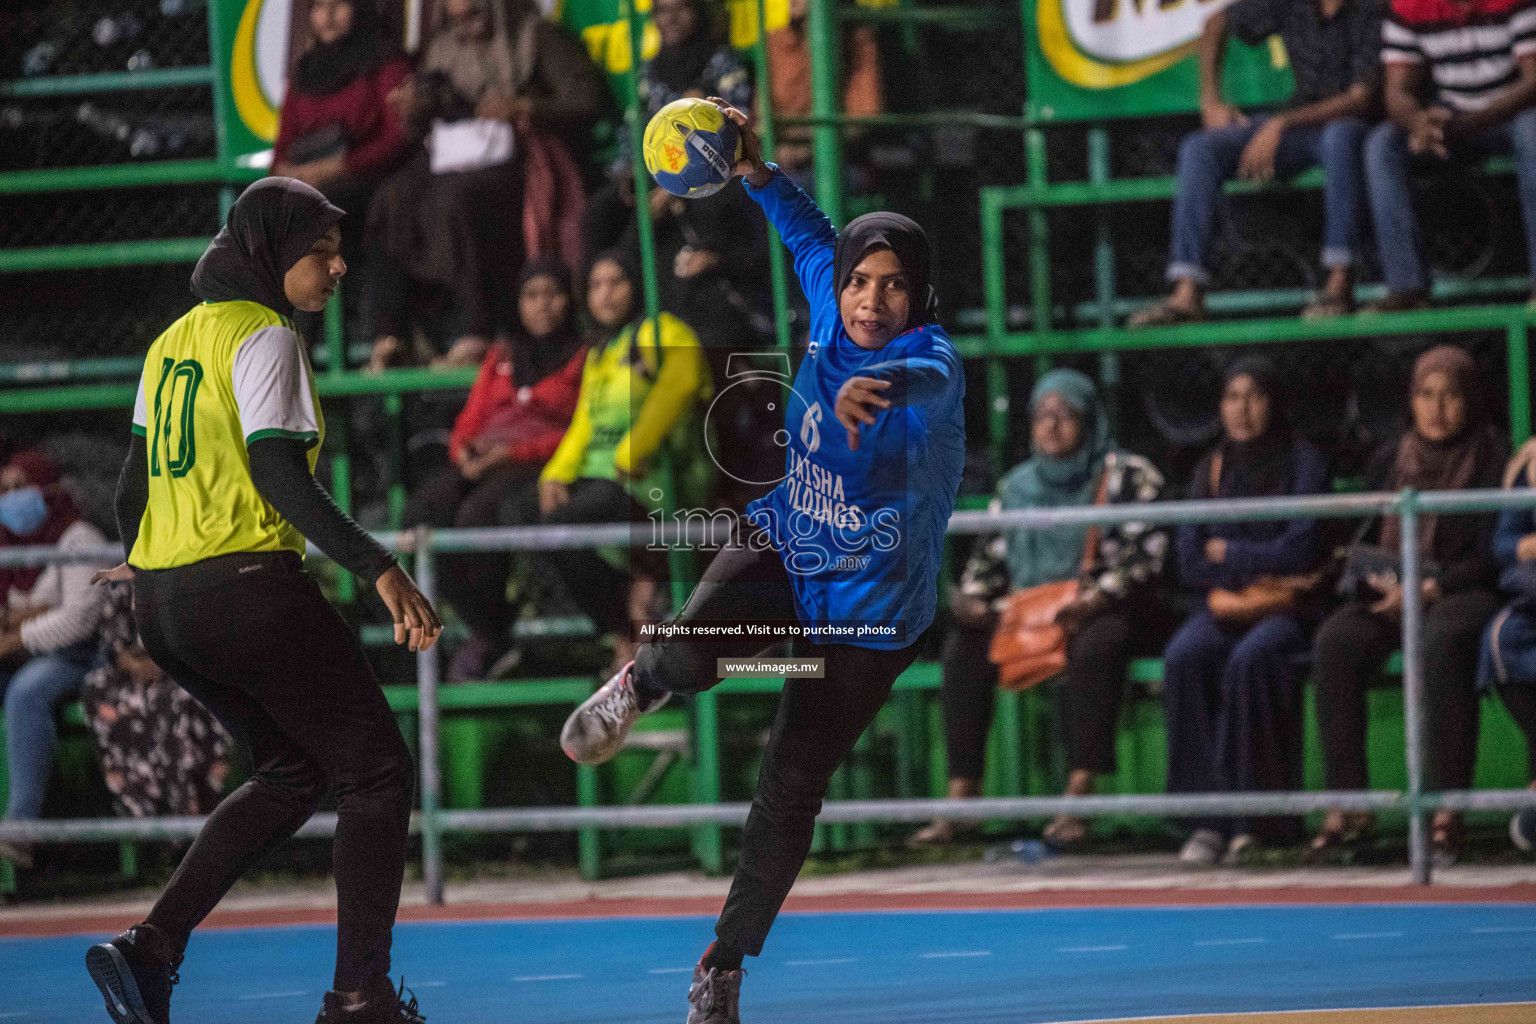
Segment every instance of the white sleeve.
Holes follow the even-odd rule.
[[[303,353],[298,335],[286,326],[269,326],[253,333],[239,347],[233,360],[232,383],[246,444],[264,437],[286,437],[316,443],[319,431],[314,402],[315,388],[309,364]]]
[[[142,372],[136,395],[132,420],[133,432],[146,437],[148,428],[147,406]]]

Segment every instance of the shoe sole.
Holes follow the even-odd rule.
[[[104,998],[107,1012],[115,1024],[158,1024],[148,1013],[131,970],[121,952],[109,943],[92,946],[86,953],[86,968]]]

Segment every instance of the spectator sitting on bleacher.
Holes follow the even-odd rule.
[[[1312,570],[1318,554],[1318,533],[1314,519],[1179,525],[1175,536],[1180,578],[1203,597],[1202,606],[1179,629],[1164,653],[1164,697],[1168,736],[1168,790],[1176,794],[1300,789],[1302,740],[1301,691],[1312,616],[1302,600],[1271,599],[1268,587],[1252,587],[1260,578],[1295,577]],[[1327,466],[1317,449],[1293,433],[1278,374],[1267,357],[1240,358],[1227,371],[1219,409],[1225,437],[1196,467],[1190,493],[1196,499],[1226,499],[1321,494],[1328,489]],[[1201,820],[1179,856],[1188,863],[1213,864],[1225,854],[1233,860],[1255,841],[1248,823],[1238,818]]]
[[[1478,674],[1480,691],[1495,690],[1525,737],[1531,787],[1536,789],[1536,509],[1505,509],[1499,516],[1492,550],[1501,572],[1500,587],[1509,601],[1489,625],[1481,646]],[[1529,489],[1536,484],[1536,442],[1527,442],[1510,464],[1505,475],[1505,488]],[[1524,809],[1514,815],[1510,824],[1511,837],[1522,851],[1536,851],[1536,810]]]
[[[106,594],[89,582],[98,564],[76,562],[29,569],[0,569],[0,595],[5,598],[0,620],[0,688],[4,693],[9,794],[5,820],[33,820],[40,816],[57,740],[53,715],[55,704],[78,693],[93,657]],[[6,545],[49,546],[72,550],[105,544],[104,534],[80,516],[53,462],[39,452],[21,452],[0,469],[0,542]],[[20,844],[0,843],[0,855],[26,867],[31,865],[31,850]]]
[[[812,114],[811,53],[807,29],[808,0],[789,0],[789,23],[766,34],[765,43],[770,69],[772,112],[775,117],[807,117]],[[842,112],[849,116],[872,116],[883,112],[884,100],[880,56],[874,26],[858,24],[843,25]],[[781,169],[804,187],[810,186],[806,172],[813,160],[810,128],[803,126],[785,126],[779,129],[773,157]]]
[[[230,737],[207,709],[171,678],[148,655],[139,640],[132,614],[132,591],[130,583],[107,584],[110,595],[104,607],[97,666],[86,675],[80,696],[85,718],[102,759],[103,776],[119,814],[130,817],[209,814],[220,801],[229,772]]]
[[[446,0],[436,9],[431,40],[417,75],[401,84],[393,96],[428,140],[415,156],[380,189],[368,211],[367,244],[382,266],[369,282],[375,369],[410,361],[410,316],[415,288],[428,285],[454,296],[452,343],[437,365],[477,365],[484,357],[494,333],[514,323],[513,281],[525,258],[525,184],[533,175],[534,136],[572,134],[587,126],[601,111],[602,90],[585,49],[561,26],[542,17],[532,0]]]
[[[1453,155],[1513,154],[1528,257],[1536,280],[1536,85],[1536,8],[1517,0],[1393,0],[1383,28],[1381,56],[1385,66],[1385,107],[1389,119],[1373,129],[1366,143],[1366,168],[1372,213],[1388,294],[1371,308],[1387,312],[1421,308],[1428,304],[1430,280],[1419,223],[1412,206],[1409,175],[1416,157],[1443,162]]]
[[[1165,326],[1204,320],[1210,241],[1224,182],[1234,175],[1261,183],[1317,165],[1323,170],[1324,241],[1321,260],[1329,275],[1323,293],[1302,312],[1305,317],[1337,316],[1353,311],[1353,268],[1358,259],[1364,192],[1361,145],[1379,97],[1380,0],[1240,0],[1207,19],[1200,41],[1200,106],[1203,129],[1185,138],[1179,151],[1177,192],[1171,215],[1172,241],[1167,277],[1175,286],[1171,296],[1131,316],[1129,327]],[[1222,57],[1228,32],[1253,45],[1276,33],[1283,41],[1296,84],[1288,105],[1277,113],[1248,116],[1224,101],[1221,94]]]
[[[1468,515],[1421,515],[1418,520],[1423,602],[1422,654],[1426,707],[1426,785],[1433,790],[1470,788],[1478,729],[1479,699],[1476,686],[1479,638],[1500,604],[1490,549],[1496,516],[1484,513]],[[1398,581],[1401,517],[1386,516],[1365,537],[1381,547],[1373,567],[1360,556],[1344,574],[1351,598],[1325,621],[1316,638],[1317,709],[1328,789],[1353,790],[1369,789],[1366,753],[1366,690],[1380,679],[1384,662],[1401,640],[1402,587]],[[1410,391],[1411,428],[1377,455],[1369,479],[1368,490],[1454,490],[1498,487],[1508,451],[1503,434],[1485,419],[1488,402],[1472,358],[1460,348],[1443,344],[1424,353],[1415,363]],[[1331,811],[1310,847],[1314,855],[1358,842],[1373,825],[1370,813]],[[1441,810],[1433,820],[1432,849],[1439,864],[1454,862],[1462,841],[1459,813]]]
[[[659,52],[640,67],[638,86],[643,125],[666,104],[685,97],[721,97],[740,110],[751,111],[753,93],[752,76],[730,47],[721,41],[721,12],[712,0],[654,0],[650,15],[660,38]],[[586,212],[583,234],[585,251],[590,255],[620,247],[638,253],[635,220],[635,187],[632,139],[627,125],[619,124],[617,155],[609,169],[609,183],[594,194]],[[649,210],[653,223],[708,217],[714,208],[748,203],[739,183],[733,182],[715,196],[684,203],[659,188],[649,192]],[[670,246],[658,241],[658,252],[664,261],[670,259],[681,243],[680,239]]]
[[[496,343],[489,351],[451,435],[449,450],[450,462],[411,495],[403,525],[478,527],[526,524],[537,520],[536,484],[539,472],[558,447],[575,410],[584,361],[584,344],[573,326],[576,305],[569,271],[552,255],[526,265],[519,278],[519,324],[510,341]],[[470,629],[470,637],[449,666],[448,682],[478,681],[506,647],[512,611],[505,597],[512,556],[504,552],[479,552],[472,555],[446,556],[440,584],[441,594]]]
[[[1093,530],[1080,526],[1017,530],[978,542],[950,602],[956,621],[944,645],[942,685],[950,798],[979,797],[999,669],[987,657],[1001,602],[1013,590],[1079,578],[1079,598],[1057,618],[1070,632],[1060,705],[1071,771],[1067,795],[1092,794],[1096,775],[1116,771],[1115,740],[1129,657],[1135,643],[1157,642],[1151,588],[1161,574],[1168,545],[1167,532],[1138,523]],[[1146,459],[1114,448],[1106,412],[1093,381],[1077,370],[1055,369],[1040,378],[1031,395],[1033,455],[1002,478],[993,506],[1002,510],[1153,501],[1161,495],[1164,479]],[[1062,814],[1046,828],[1045,838],[1060,849],[1079,845],[1088,835],[1085,820]],[[959,823],[941,818],[911,836],[911,846],[938,845],[953,840]]]
[[[695,333],[686,323],[663,311],[656,320],[640,320],[641,284],[639,274],[623,253],[609,252],[597,258],[588,274],[587,303],[597,333],[586,357],[576,409],[569,430],[539,477],[539,505],[545,524],[642,523],[657,504],[668,469],[679,493],[686,493],[700,463],[698,406],[710,394],[709,373]],[[630,573],[618,571],[593,548],[552,549],[542,556],[564,583],[567,592],[602,635],[614,637],[617,665],[634,657],[629,622],[645,616],[666,566],[663,554],[646,548],[646,528],[637,526]]]
[[[308,16],[313,40],[298,62],[284,96],[273,153],[272,174],[299,179],[321,191],[332,203],[350,213],[342,222],[341,254],[350,268],[343,286],[350,311],[361,291],[361,271],[365,263],[362,237],[369,201],[384,177],[404,159],[408,145],[404,122],[396,105],[386,98],[410,73],[409,62],[381,35],[375,0],[313,0]],[[312,343],[318,341],[320,315],[300,313],[295,316]]]

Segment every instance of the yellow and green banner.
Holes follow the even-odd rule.
[[[1194,54],[1205,20],[1230,0],[1022,0],[1027,40],[1026,61],[1029,116],[1038,121],[1097,120],[1190,112],[1198,107],[1198,69]],[[1229,100],[1242,105],[1275,103],[1290,94],[1291,78],[1283,46],[1276,37],[1255,48],[1231,41],[1224,72],[1224,90]]]

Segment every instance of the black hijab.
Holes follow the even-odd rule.
[[[1263,355],[1248,355],[1235,360],[1223,375],[1223,390],[1239,377],[1248,376],[1269,400],[1269,417],[1265,432],[1258,437],[1240,443],[1224,436],[1217,450],[1222,458],[1221,478],[1214,494],[1209,493],[1209,457],[1201,463],[1195,483],[1196,494],[1201,497],[1258,497],[1284,494],[1288,486],[1294,442],[1287,389],[1273,361]]]
[[[714,13],[706,0],[689,0],[695,19],[695,30],[688,39],[674,47],[661,47],[649,63],[650,71],[669,93],[680,94],[705,85],[701,78],[712,57],[719,48],[713,30]]]
[[[573,327],[576,306],[572,276],[569,269],[556,255],[546,255],[525,264],[516,281],[516,292],[519,296],[523,287],[534,278],[547,277],[554,279],[569,300],[565,322],[549,335],[535,337],[527,332],[520,320],[510,342],[513,383],[519,387],[533,386],[566,365],[582,344],[582,340]]]
[[[225,223],[198,262],[191,279],[191,290],[198,298],[211,302],[243,300],[254,301],[288,317],[294,310],[283,289],[284,276],[345,213],[308,185],[287,177],[268,177],[249,186],[231,208]]]
[[[378,24],[376,0],[349,0],[352,11],[352,27],[347,34],[328,44],[315,41],[300,58],[294,72],[292,85],[297,92],[313,96],[322,96],[335,93],[369,72],[391,55],[386,47]]]
[[[840,296],[856,267],[871,252],[886,248],[894,252],[908,280],[912,301],[907,328],[911,328],[933,321],[937,308],[937,297],[929,281],[930,267],[930,246],[924,230],[912,220],[902,215],[889,212],[873,212],[856,218],[838,235],[834,250],[834,298]]]

